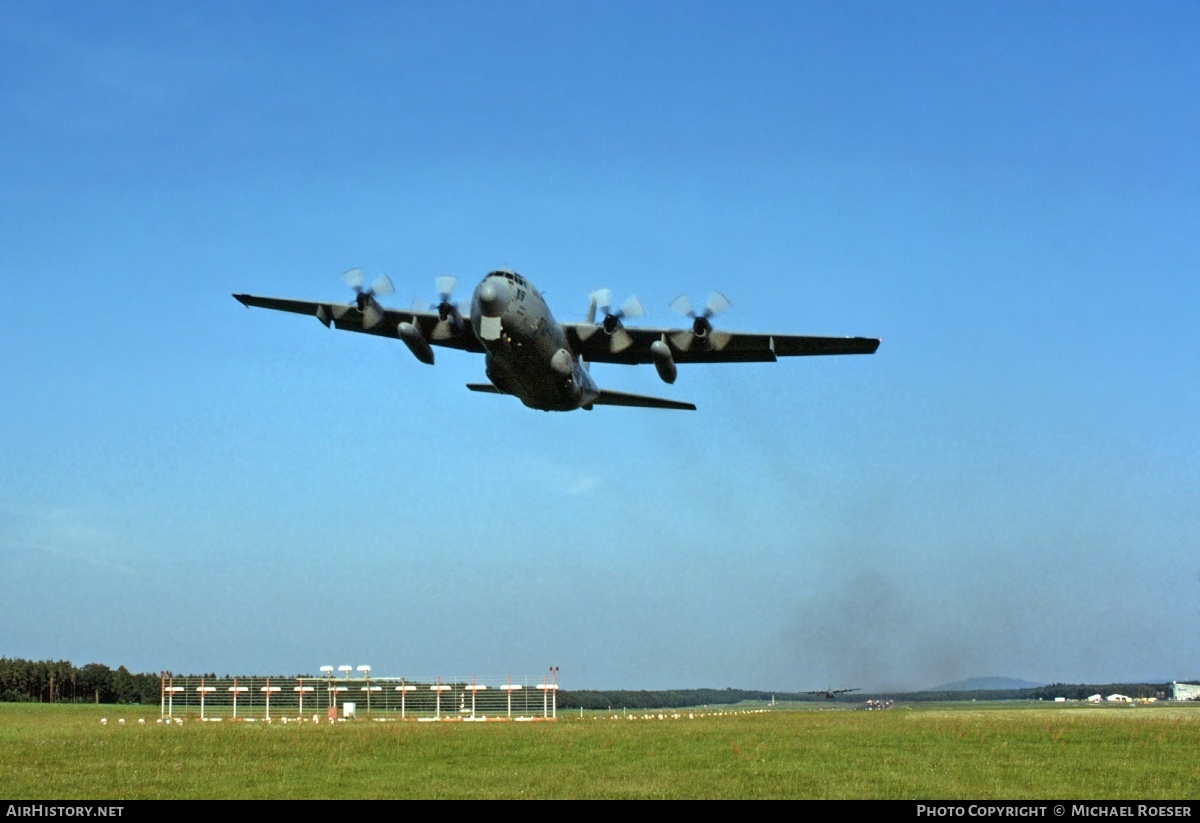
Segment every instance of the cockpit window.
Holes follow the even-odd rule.
[[[502,270],[497,270],[492,272],[491,272],[489,276],[500,276],[522,287],[527,287],[527,284],[524,278],[520,275],[513,272]]]

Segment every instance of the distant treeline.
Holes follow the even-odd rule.
[[[114,670],[103,664],[91,663],[78,668],[66,661],[30,661],[17,658],[0,658],[0,702],[104,703],[111,704],[157,704],[161,698],[161,674],[133,674],[122,665]],[[562,690],[558,692],[558,709],[637,710],[729,705],[744,702],[825,702],[826,698],[820,694],[701,688],[657,691],[626,691]],[[890,700],[907,702],[1025,700],[1052,700],[1057,697],[1081,701],[1096,693],[1105,696],[1117,693],[1133,698],[1169,697],[1169,684],[1119,683],[1115,684],[1055,684],[1036,688],[1001,690],[892,692],[871,693],[857,692],[838,696],[836,702],[843,703]],[[216,673],[189,675],[216,679]],[[178,673],[166,672],[168,676],[181,677]]]
[[[115,671],[102,664],[92,663],[79,668],[66,661],[32,661],[16,658],[0,658],[0,702],[47,702],[158,703],[161,692],[160,675],[132,674],[123,665]]]
[[[162,694],[161,685],[163,673],[172,677],[172,672],[133,674],[122,665],[114,670],[103,664],[91,663],[78,668],[67,661],[31,661],[18,658],[0,658],[0,702],[36,702],[77,703],[94,702],[110,704],[159,704]],[[215,674],[197,675],[216,679]]]
[[[703,689],[656,691],[559,691],[558,704],[560,709],[578,708],[602,710],[678,708],[711,705],[726,705],[744,702],[827,702],[823,694],[751,691],[728,688],[723,690]],[[842,704],[889,700],[909,702],[1025,700],[1052,700],[1057,697],[1073,700],[1084,700],[1097,693],[1104,697],[1116,693],[1133,698],[1169,697],[1169,684],[1123,683],[1118,684],[1056,684],[1035,688],[1003,690],[891,692],[868,693],[861,692],[839,695],[835,701]]]
[[[723,690],[711,689],[695,689],[656,691],[621,691],[559,690],[557,697],[559,709],[588,709],[603,710],[679,708],[709,705],[727,705],[747,701],[770,701],[773,696],[779,699],[785,699],[784,695],[758,691],[751,691],[728,688]]]
[[[1170,684],[1130,683],[1090,684],[1063,684],[1059,683],[1035,688],[1003,690],[967,691],[927,691],[898,695],[887,695],[892,699],[901,699],[908,701],[1014,700],[1022,699],[1037,700],[1052,700],[1059,697],[1071,700],[1084,700],[1096,694],[1106,697],[1113,694],[1120,694],[1134,699],[1145,698],[1165,699],[1170,696]]]

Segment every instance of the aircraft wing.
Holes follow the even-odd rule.
[[[639,327],[621,328],[610,336],[598,325],[583,323],[567,323],[562,325],[575,352],[590,362],[630,364],[652,363],[650,347],[657,339],[667,342],[675,363],[774,362],[778,357],[856,354],[873,354],[880,344],[880,339],[860,337],[834,337],[799,335],[775,335],[714,330],[703,336],[696,335],[692,329],[676,329]]]
[[[413,323],[430,344],[478,353],[485,350],[474,334],[469,322],[466,318],[457,329],[448,321],[442,320],[436,311],[427,312],[381,308],[378,321],[371,325],[355,304],[327,303],[239,294],[233,294],[236,299],[246,307],[257,307],[289,312],[315,317],[328,327],[398,339],[397,326],[403,322]]]

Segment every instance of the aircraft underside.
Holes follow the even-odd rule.
[[[496,353],[489,352],[486,356],[486,373],[489,380],[503,393],[513,395],[528,407],[548,411],[570,411],[580,407],[582,396],[577,384],[548,368],[544,360],[529,358],[516,352]]]

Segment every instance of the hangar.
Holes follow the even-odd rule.
[[[1200,699],[1200,685],[1176,682],[1172,682],[1170,689],[1170,699],[1177,700],[1196,700]]]

